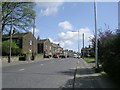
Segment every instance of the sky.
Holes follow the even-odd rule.
[[[94,30],[95,25],[94,20],[94,3],[92,2],[64,2],[60,1],[62,2],[36,2],[35,10],[36,12],[35,30],[35,34],[36,38],[38,36],[42,39],[50,39],[51,42],[55,43],[59,43],[61,47],[62,47],[65,49],[70,49],[76,51],[78,51],[78,40],[80,49],[82,48],[83,44],[82,40],[83,40],[82,36],[84,32],[85,40],[85,46],[87,46],[91,44],[90,39],[91,38],[93,37],[95,33],[95,28]],[[114,32],[118,27],[118,3],[116,2],[98,2],[96,3],[97,7],[97,29],[100,30],[104,31],[104,30],[109,28],[110,29]],[[79,39],[78,36],[78,30],[79,32]]]

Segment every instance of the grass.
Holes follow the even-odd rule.
[[[94,63],[95,61],[95,59],[93,58],[84,58],[84,60],[88,63]]]

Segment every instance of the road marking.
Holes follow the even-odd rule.
[[[40,65],[43,66],[43,64]]]
[[[19,71],[22,71],[26,69],[24,69],[19,69]]]

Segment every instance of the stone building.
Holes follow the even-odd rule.
[[[38,45],[37,43],[38,50],[38,54],[44,54],[44,57],[52,57],[52,45],[49,39],[40,39],[42,40],[38,40]]]
[[[16,43],[22,51],[23,52],[31,53],[36,54],[37,54],[37,40],[36,39],[31,32],[26,32],[28,33],[20,33],[12,34],[12,41],[16,42]],[[2,41],[9,40],[10,40],[10,36],[7,34],[2,36]]]

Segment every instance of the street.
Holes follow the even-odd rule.
[[[2,68],[2,87],[5,88],[73,88],[73,80],[76,67],[77,65],[77,71],[75,81],[75,88],[114,88],[113,84],[112,86],[109,80],[100,78],[99,74],[95,74],[93,69],[84,61],[81,59],[69,58],[65,59],[67,58],[63,59],[53,59],[44,61],[28,63],[24,64],[8,66]]]

